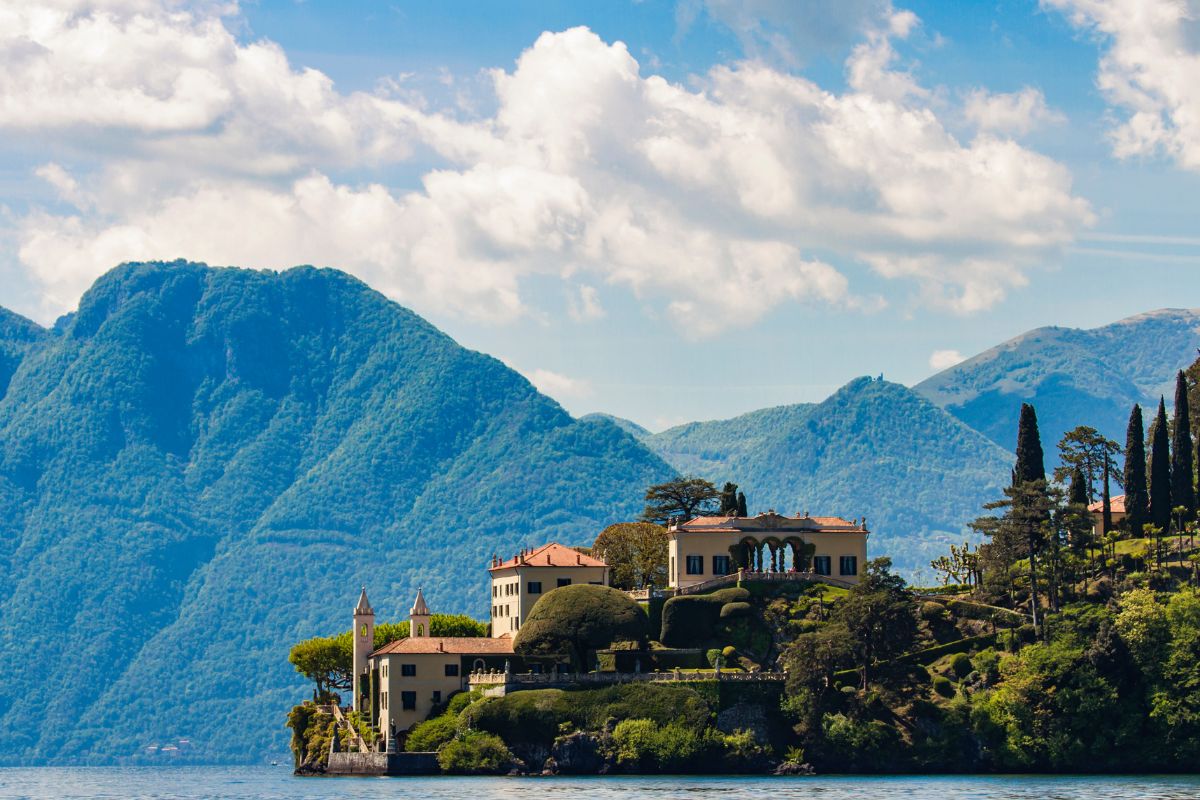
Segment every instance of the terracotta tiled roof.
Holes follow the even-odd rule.
[[[605,562],[595,557],[583,554],[572,548],[555,543],[549,543],[527,553],[523,556],[519,555],[489,568],[490,571],[518,566],[535,567],[603,567],[608,566]]]
[[[1120,495],[1110,498],[1110,508],[1112,513],[1117,514],[1122,514],[1126,513],[1125,502],[1125,495]],[[1103,509],[1103,500],[1092,503],[1089,507],[1089,512],[1102,513]]]
[[[496,638],[484,637],[411,637],[394,641],[375,651],[372,656],[392,654],[432,654],[439,653],[473,655],[501,655],[513,653],[513,639],[506,637]]]
[[[697,517],[673,527],[669,530],[696,531],[702,530],[717,531],[769,531],[776,530],[782,532],[794,531],[833,532],[865,532],[865,521],[861,523],[834,516],[802,516],[788,517],[771,512],[752,517],[710,516]]]

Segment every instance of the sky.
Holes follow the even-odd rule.
[[[177,258],[263,269],[309,264],[342,268],[431,321],[462,344],[504,360],[576,415],[603,410],[657,430],[690,420],[723,418],[771,405],[819,401],[856,376],[877,375],[909,385],[1010,337],[1042,325],[1092,327],[1161,307],[1200,305],[1200,0],[921,0],[673,0],[372,2],[308,0],[0,0],[0,304],[46,325],[73,309],[95,278],[122,261]]]

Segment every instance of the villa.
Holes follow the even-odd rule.
[[[1114,530],[1119,528],[1126,517],[1125,495],[1110,497],[1110,510],[1113,528]],[[1093,529],[1095,534],[1102,536],[1109,532],[1104,528],[1103,513],[1103,500],[1089,504],[1088,510],[1093,519]]]
[[[604,561],[557,543],[551,543],[536,549],[521,551],[505,562],[494,556],[489,569],[491,580],[491,629],[493,637],[513,636],[541,595],[555,588],[581,583],[609,585],[609,567]]]
[[[809,573],[815,576],[832,577],[846,583],[857,583],[861,568],[866,564],[866,544],[869,534],[865,521],[851,521],[838,517],[783,516],[772,511],[751,517],[703,516],[668,527],[668,586],[672,589],[684,589],[744,570],[751,573]]]

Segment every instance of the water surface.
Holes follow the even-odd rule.
[[[448,800],[455,797],[473,800],[703,800],[789,800],[794,797],[821,800],[1141,800],[1192,800],[1200,797],[1200,776],[1099,777],[1085,776],[934,776],[777,778],[739,777],[445,778],[294,778],[287,767],[237,767],[145,768],[30,768],[0,769],[0,800],[34,799],[39,800],[363,800]]]

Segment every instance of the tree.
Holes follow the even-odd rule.
[[[1132,408],[1127,428],[1123,484],[1125,489],[1125,504],[1126,514],[1125,523],[1134,536],[1141,536],[1142,526],[1149,521],[1149,501],[1147,490],[1144,438],[1145,434],[1141,406],[1136,403]]]
[[[1150,513],[1151,522],[1165,532],[1171,527],[1172,519],[1171,475],[1170,471],[1171,461],[1169,449],[1169,433],[1164,399],[1160,397],[1160,404],[1152,427],[1151,438],[1149,489]]]
[[[648,488],[645,494],[646,505],[642,515],[642,521],[665,525],[677,518],[690,519],[703,512],[712,511],[714,501],[718,499],[720,493],[711,482],[698,477],[684,476]]]
[[[738,516],[738,485],[731,482],[726,482],[720,494],[720,502],[718,514],[721,516]]]
[[[524,656],[569,656],[575,669],[586,669],[589,651],[609,647],[614,641],[630,641],[644,643],[648,634],[647,614],[623,592],[610,587],[587,584],[575,584],[555,589],[545,594],[537,601],[519,630],[513,642],[514,652]]]
[[[1175,506],[1184,508],[1184,522],[1196,519],[1197,503],[1195,487],[1193,482],[1194,464],[1194,454],[1190,418],[1189,402],[1190,398],[1187,379],[1182,369],[1177,375],[1172,433],[1171,473],[1171,491],[1172,501]]]
[[[1088,489],[1083,471],[1079,466],[1075,466],[1071,471],[1070,476],[1070,482],[1068,492],[1068,503],[1082,505],[1086,506],[1090,501]]]
[[[747,502],[745,493],[738,491],[737,508],[737,516],[742,517],[748,517]]]
[[[328,691],[334,689],[346,690],[351,688],[353,663],[352,638],[348,632],[335,637],[316,637],[294,644],[289,653],[289,662],[293,664],[296,671],[315,683],[318,695],[323,695]]]
[[[1013,485],[1045,479],[1044,454],[1040,439],[1035,408],[1027,403],[1023,403],[1020,412],[1016,453],[1017,458],[1013,473]]]
[[[639,522],[635,523],[619,523],[608,526],[599,534],[592,547],[592,553],[610,566],[610,585],[619,589],[634,589],[649,586],[666,586],[667,579],[668,542],[666,532],[661,526],[650,523]]]
[[[891,560],[885,557],[872,560],[866,566],[864,577],[851,589],[846,597],[837,607],[832,618],[834,622],[846,627],[849,649],[855,664],[860,672],[862,689],[867,687],[870,669],[876,662],[891,659],[911,649],[917,633],[917,622],[913,597],[902,578],[891,573]]]
[[[1117,442],[1107,439],[1094,428],[1087,426],[1078,426],[1065,434],[1057,446],[1060,456],[1061,465],[1054,470],[1054,479],[1060,483],[1065,483],[1075,469],[1079,469],[1082,473],[1086,490],[1086,502],[1090,503],[1096,500],[1098,487],[1103,479],[1106,458],[1110,461],[1121,452]]]

